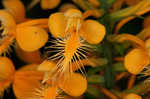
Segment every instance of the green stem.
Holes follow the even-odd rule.
[[[105,67],[104,72],[105,86],[107,88],[112,88],[114,84],[114,74],[112,66],[112,54],[110,46],[108,42],[109,41],[104,40],[106,41],[104,41],[102,47],[103,45],[104,56],[108,61],[106,68]]]

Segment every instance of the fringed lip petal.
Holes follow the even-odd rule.
[[[53,13],[55,14],[51,14],[49,18],[48,24],[50,32],[51,32],[54,37],[64,37],[65,35],[66,23],[67,25],[64,14],[62,13]]]
[[[105,27],[101,24],[96,21],[92,20],[86,20],[82,25],[80,33],[81,37],[83,37],[88,43],[93,44],[97,44],[101,42],[103,40],[106,33]]]
[[[125,64],[125,68],[131,73],[136,75],[137,74],[141,72],[144,68],[146,66],[150,63],[150,61],[149,57],[147,53],[144,49],[137,48],[132,50],[125,56],[125,61],[124,59]]]
[[[64,77],[59,83],[59,87],[65,92],[71,96],[80,96],[81,95],[86,91],[87,87],[87,80],[80,74],[76,73],[72,73],[72,74],[69,78],[65,80]]]

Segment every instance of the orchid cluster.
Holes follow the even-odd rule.
[[[150,18],[149,14],[150,10],[150,0],[68,0],[64,1],[58,0],[2,0],[1,3],[2,8],[0,10],[0,85],[0,96],[5,99],[5,94],[14,94],[15,98],[20,99],[56,99],[60,98],[69,99],[141,99],[150,99],[150,82],[149,80],[150,70],[149,66],[150,62]],[[138,29],[139,23],[141,22],[134,22],[133,26],[128,26],[132,21],[143,20],[140,30]],[[27,15],[38,11],[39,17]],[[45,13],[48,17],[40,15],[40,12]],[[130,30],[130,29],[137,32],[131,34]],[[7,92],[5,91],[13,89],[12,93]],[[134,25],[138,27],[137,28],[133,29]],[[126,27],[127,25],[127,29],[123,29]],[[125,87],[127,82],[127,88]]]

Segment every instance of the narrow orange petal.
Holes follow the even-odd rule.
[[[144,41],[143,41],[137,37],[133,35],[129,34],[119,34],[121,35],[117,35],[114,39],[115,41],[120,42],[126,41],[130,41],[138,45],[139,45],[139,46],[144,48],[145,46],[145,45]]]

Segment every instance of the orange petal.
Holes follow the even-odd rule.
[[[41,8],[44,9],[52,9],[58,6],[61,1],[62,0],[41,0]]]
[[[22,50],[30,52],[35,51],[44,46],[45,44],[48,40],[48,34],[44,29],[32,26],[28,26],[28,27],[17,28],[17,33],[16,38],[17,42],[21,49],[24,49]]]
[[[136,49],[131,50],[125,57],[125,66],[128,71],[133,74],[137,74],[141,72],[144,68],[146,66],[150,63],[149,57],[146,51],[143,49],[136,48]]]
[[[20,1],[22,0],[1,0],[4,2],[2,2],[5,8],[9,13],[13,15],[17,22],[21,22],[25,20],[25,8],[22,2]]]
[[[63,13],[55,13],[50,15],[48,23],[49,29],[54,37],[63,37],[66,35],[64,35],[66,27],[66,22],[65,17]]]
[[[68,94],[72,96],[80,96],[81,95],[86,91],[87,87],[87,80],[80,74],[76,73],[72,73],[72,74],[68,79],[64,80],[62,79],[60,83],[59,81],[59,87]]]
[[[96,21],[92,20],[87,20],[82,24],[81,31],[80,32],[82,37],[89,43],[92,44],[96,44],[100,43],[103,39],[106,33],[105,27],[101,24]]]

